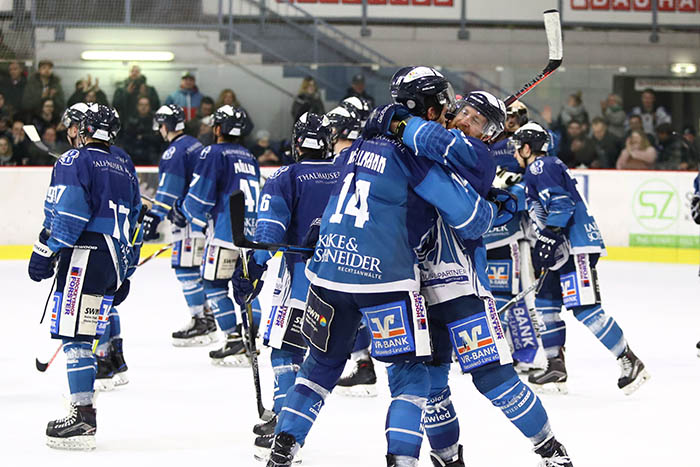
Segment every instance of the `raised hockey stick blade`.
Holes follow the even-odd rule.
[[[24,125],[23,129],[25,133],[30,140],[36,147],[50,155],[55,158],[60,158],[60,154],[55,153],[50,150],[41,140],[37,130],[34,125]]]
[[[232,234],[234,243],[237,247],[242,248],[275,251],[280,251],[288,253],[307,254],[313,252],[313,249],[292,245],[272,243],[255,242],[247,239],[244,232],[245,212],[245,196],[243,192],[239,190],[231,194],[229,201]]]
[[[542,72],[536,76],[513,95],[507,97],[504,101],[505,105],[508,106],[526,94],[555,71],[561,64],[563,60],[563,44],[561,30],[560,14],[558,10],[554,9],[543,12],[545,30],[547,38],[549,53],[549,62]]]

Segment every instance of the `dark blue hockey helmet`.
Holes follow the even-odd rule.
[[[93,103],[87,105],[84,118],[80,123],[79,132],[82,137],[88,137],[97,140],[106,142],[111,144],[115,139],[121,127],[119,116],[116,110],[110,108],[104,105]]]
[[[487,120],[482,132],[488,142],[492,141],[505,129],[506,109],[504,102],[488,92],[482,91],[473,91],[466,96],[454,102],[452,106],[449,108],[446,116],[448,120],[451,120],[468,106],[473,108]]]
[[[294,126],[292,134],[292,154],[295,160],[300,161],[303,157],[296,148],[305,149],[304,153],[311,152],[323,158],[327,158],[332,156],[331,140],[331,124],[328,118],[324,115],[320,115],[306,112],[297,121]]]
[[[512,136],[512,142],[516,149],[520,149],[523,145],[528,144],[532,152],[536,154],[541,153],[545,153],[549,150],[550,138],[549,133],[540,125],[533,121],[531,121],[519,128]]]
[[[62,125],[68,128],[75,126],[79,126],[81,121],[84,119],[86,111],[88,110],[88,104],[81,102],[74,104],[65,110],[61,118]]]
[[[153,131],[158,131],[161,125],[165,125],[168,132],[172,132],[184,130],[185,126],[185,117],[184,110],[179,106],[171,104],[167,104],[160,107],[154,115],[153,122]]]
[[[230,105],[224,105],[217,109],[212,118],[212,126],[221,128],[221,134],[236,137],[244,137],[250,134],[253,127],[252,123],[245,110],[240,107],[234,107]]]
[[[370,115],[372,109],[368,100],[363,97],[359,96],[353,96],[344,99],[339,105],[339,106],[349,110],[350,111],[354,111],[357,115],[361,123],[361,127],[363,127]]]
[[[433,68],[425,66],[412,66],[399,69],[392,77],[390,92],[393,102],[406,106],[413,115],[424,116],[430,107],[440,107],[451,104],[454,95],[447,79],[438,71]]]
[[[339,139],[344,139],[353,141],[359,138],[362,127],[362,121],[352,106],[338,106],[327,113],[326,116],[330,122],[332,133],[332,142],[335,143]]]

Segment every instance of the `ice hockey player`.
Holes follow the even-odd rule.
[[[536,297],[537,308],[542,314],[545,327],[542,338],[548,360],[547,369],[529,375],[529,382],[543,390],[566,392],[567,373],[564,360],[564,349],[566,334],[565,322],[559,317],[562,305],[571,311],[617,359],[622,371],[617,385],[627,395],[633,393],[650,377],[643,364],[630,349],[619,325],[601,307],[598,279],[595,267],[600,256],[605,254],[605,248],[600,231],[566,166],[558,158],[545,155],[550,137],[546,130],[535,122],[529,122],[514,133],[515,154],[520,166],[526,169],[524,177],[529,211],[536,230],[536,240],[532,258],[535,272],[545,270],[544,283]]]
[[[322,218],[318,243],[305,271],[311,282],[302,322],[302,332],[309,342],[309,353],[302,364],[293,387],[288,393],[278,421],[268,467],[289,466],[341,373],[347,356],[353,347],[357,330],[363,315],[376,326],[372,330],[374,357],[389,364],[387,370],[392,401],[386,418],[387,462],[389,466],[416,466],[422,440],[421,415],[430,390],[430,376],[426,362],[431,359],[430,337],[425,321],[425,306],[419,292],[418,261],[414,249],[425,232],[416,232],[413,221],[431,213],[437,207],[444,219],[464,239],[479,239],[490,226],[494,211],[472,188],[457,181],[445,168],[426,159],[417,157],[395,137],[378,136],[368,139],[360,138],[351,147]],[[412,67],[398,70],[391,86],[413,83],[416,97],[411,112],[428,120],[443,120],[448,99],[446,82],[439,73],[428,67]],[[486,203],[483,209],[475,210],[476,202]]]
[[[363,320],[360,326],[354,347],[351,353],[352,369],[346,376],[340,378],[336,386],[336,394],[354,397],[372,397],[377,395],[376,388],[376,375],[369,349],[371,338],[369,331]],[[326,114],[331,123],[333,148],[336,164],[342,165],[349,152],[344,150],[351,146],[354,141],[358,139],[368,116],[367,105],[362,98],[352,97],[342,102],[340,106],[336,107]]]
[[[292,135],[292,153],[297,163],[281,168],[267,179],[261,194],[255,240],[261,242],[301,245],[311,223],[322,215],[332,189],[339,178],[340,170],[333,162],[330,120],[325,116],[305,112],[294,125]],[[310,281],[305,276],[305,262],[300,254],[283,254],[276,293],[264,338],[265,344],[272,348],[271,361],[275,379],[273,412],[277,415],[272,420],[255,426],[254,431],[258,436],[255,441],[257,459],[267,459],[272,443],[276,421],[288,390],[293,384],[307,349],[301,330],[302,316]],[[243,308],[256,287],[258,291],[262,286],[262,276],[272,255],[269,251],[257,250],[248,261],[249,280],[243,277],[242,266],[238,265],[232,280],[237,300]]]
[[[499,166],[503,157],[512,160],[514,149],[512,143],[512,137],[515,132],[529,121],[528,108],[521,101],[516,101],[507,107],[507,116],[504,131],[500,137],[491,145],[493,155],[497,162]],[[550,143],[548,146],[547,154],[553,156],[558,156],[559,141],[560,137],[558,133],[551,130],[546,130],[550,137]]]
[[[51,447],[65,449],[95,449],[96,413],[93,403],[96,362],[92,349],[93,338],[102,334],[110,307],[123,301],[129,290],[128,269],[135,264],[138,253],[133,246],[135,230],[141,206],[138,180],[131,160],[120,152],[113,152],[111,145],[120,127],[117,113],[106,106],[89,104],[80,123],[78,137],[83,147],[65,152],[56,163],[47,195],[44,225],[31,257],[29,265],[29,277],[37,282],[57,275],[51,326],[52,337],[62,339],[67,361],[68,378],[71,396],[70,414],[65,418],[49,422],[47,429],[47,444]]]
[[[510,353],[489,287],[486,271],[485,249],[481,239],[466,241],[455,236],[453,229],[439,219],[436,228],[424,237],[420,255],[421,263],[422,294],[426,297],[428,322],[432,339],[434,359],[429,366],[431,384],[429,398],[426,404],[423,423],[432,448],[431,459],[435,466],[464,466],[458,419],[450,398],[448,378],[453,352],[457,356],[462,372],[470,374],[477,389],[505,414],[508,419],[533,443],[535,452],[542,457],[545,466],[572,466],[571,462],[563,446],[555,439],[542,403],[526,384],[520,381],[512,366]],[[496,170],[488,145],[504,129],[505,105],[494,96],[484,91],[475,91],[455,103],[448,114],[450,132],[435,123],[416,118],[403,121],[402,141],[418,155],[438,161],[442,160],[458,169],[457,173],[485,199],[493,199],[500,206],[495,225],[507,225],[515,211],[512,201],[508,195],[490,187]],[[397,98],[399,103],[407,104],[412,95]]]
[[[156,203],[144,219],[144,241],[159,239],[157,230],[158,224],[166,217],[169,210],[162,205],[170,206],[176,201],[184,198],[193,179],[193,175],[203,145],[195,138],[184,133],[185,123],[185,115],[183,109],[176,105],[170,104],[159,107],[154,116],[153,127],[169,145],[162,155],[159,163],[158,186],[155,197]],[[171,223],[172,245],[171,265],[180,284],[191,316],[189,324],[184,328],[172,333],[173,345],[179,347],[206,345],[217,340],[217,328],[213,314],[206,309],[204,287],[200,273],[205,244],[205,237],[200,227],[188,222],[183,228]]]
[[[346,98],[338,104],[339,106],[355,112],[360,119],[361,127],[365,127],[364,126],[372,110],[369,102],[365,98],[356,96]]]
[[[213,118],[213,133],[218,143],[202,148],[186,196],[174,203],[167,217],[178,227],[185,228],[189,223],[202,228],[207,225],[207,243],[205,249],[204,263],[201,270],[206,297],[219,327],[226,335],[226,342],[222,348],[208,353],[214,364],[241,366],[249,364],[236,315],[234,304],[229,295],[229,282],[233,274],[240,251],[234,246],[231,229],[229,207],[229,196],[235,191],[241,190],[245,193],[246,209],[246,235],[252,238],[255,232],[256,214],[260,189],[260,171],[256,160],[242,144],[242,140],[251,132],[251,123],[244,109],[225,105],[215,111]],[[256,330],[260,317],[259,306],[256,301],[255,326]]]
[[[693,220],[696,224],[700,224],[700,174],[694,179],[694,193],[693,197],[691,201],[691,216]],[[700,340],[696,345],[697,354],[700,358]]]

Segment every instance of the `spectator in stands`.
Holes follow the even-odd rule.
[[[12,137],[11,142],[13,146],[13,155],[17,158],[22,161],[21,165],[27,165],[29,162],[30,154],[29,152],[32,145],[26,136],[23,129],[24,123],[23,121],[17,119],[12,123],[11,132]]]
[[[46,60],[41,60],[38,67],[38,71],[29,78],[24,91],[22,106],[23,110],[30,114],[42,112],[42,107],[45,99],[51,99],[54,104],[55,111],[60,115],[65,106],[65,99],[60,82],[60,78],[53,73],[53,62]]]
[[[357,73],[359,74],[354,75],[351,81],[350,87],[347,89],[345,98],[352,97],[360,97],[366,99],[369,103],[370,109],[374,108],[375,104],[374,98],[366,92],[365,87],[365,76],[361,73]]]
[[[105,105],[110,105],[105,94],[99,87],[99,78],[95,78],[95,82],[93,84],[91,75],[89,73],[86,78],[81,79],[76,82],[74,93],[69,98],[67,104],[69,107],[78,102],[95,103]]]
[[[695,160],[700,159],[700,138],[696,138],[696,132],[692,126],[686,126],[683,130],[682,136],[688,144],[694,151]]]
[[[125,123],[122,133],[122,144],[124,148],[131,157],[134,165],[157,165],[161,153],[163,149],[162,138],[157,133],[153,131],[153,113],[148,96],[143,96],[138,99],[136,115],[132,115]]]
[[[215,139],[213,135],[211,123],[209,117],[214,113],[215,107],[213,99],[208,96],[204,96],[201,100],[196,116],[185,124],[185,133],[198,139],[205,145],[213,144]]]
[[[626,115],[622,105],[622,98],[616,94],[609,94],[607,99],[600,102],[602,115],[607,125],[608,131],[613,135],[619,138],[623,138],[625,135],[624,125],[625,126]]]
[[[694,157],[694,152],[684,138],[674,131],[670,123],[662,123],[656,127],[658,157],[656,163],[656,169],[661,170],[688,170],[692,166],[696,166],[697,162]]]
[[[291,111],[294,123],[296,122],[300,116],[307,112],[315,113],[320,115],[325,113],[324,106],[321,100],[317,85],[313,77],[307,76],[302,81],[298,94],[293,103]]]
[[[182,74],[180,88],[166,98],[165,104],[173,104],[181,106],[185,113],[186,120],[194,119],[201,102],[202,96],[197,87],[195,81],[195,76],[189,71]]]
[[[53,99],[49,98],[43,98],[40,110],[32,119],[32,123],[36,128],[38,133],[42,134],[47,127],[57,125],[60,119],[60,115],[57,110]]]
[[[271,146],[270,137],[270,133],[266,130],[259,130],[256,134],[256,142],[250,149],[251,153],[258,161],[261,166],[277,166],[282,165],[280,158]]]
[[[33,145],[31,145],[28,152],[29,156],[29,160],[28,165],[37,166],[49,166],[55,164],[55,159],[45,151]],[[53,152],[59,152],[56,146],[56,132],[54,127],[46,126],[40,133],[41,141]]]
[[[7,116],[2,116],[4,117],[0,117],[0,136],[4,135],[10,137],[11,137],[12,120],[11,118]]]
[[[66,140],[58,140],[58,133],[56,127],[52,126],[48,126],[44,131],[41,138],[43,143],[53,152],[57,154],[61,154],[70,148]],[[48,165],[53,165],[54,160],[50,158],[48,161]]]
[[[0,71],[5,75],[8,71],[8,61],[16,58],[16,54],[4,41],[4,37],[1,29],[0,31]]]
[[[218,98],[216,102],[216,107],[217,109],[224,105],[230,105],[233,107],[240,107],[240,104],[235,93],[232,89],[227,88],[221,91]]]
[[[577,138],[583,134],[581,123],[575,119],[569,122],[564,131],[560,143],[560,147],[559,158],[570,167],[574,167],[575,159],[571,149],[571,145],[574,139]]]
[[[119,113],[122,122],[126,121],[129,117],[137,114],[137,108],[139,97],[144,96],[148,97],[150,103],[153,109],[157,109],[160,105],[160,100],[157,92],[154,87],[148,85],[146,76],[141,73],[141,69],[138,65],[134,64],[130,69],[128,78],[122,82],[118,84],[114,94],[112,103]]]
[[[592,139],[596,153],[596,159],[592,162],[591,167],[608,169],[616,167],[616,161],[622,149],[622,140],[616,136],[612,134],[605,120],[600,117],[595,117],[592,121]]]
[[[647,138],[651,145],[656,145],[656,138],[654,133],[649,133],[645,132],[641,116],[639,115],[630,115],[628,119],[628,130],[625,137],[628,137],[633,130],[637,130],[645,133]]]
[[[579,92],[572,94],[568,96],[567,104],[563,106],[558,119],[558,128],[568,128],[569,124],[572,120],[576,120],[582,128],[583,133],[587,133],[589,125],[589,116],[582,102],[582,94],[580,90]]]
[[[9,76],[3,78],[0,86],[0,90],[5,96],[7,105],[12,116],[21,110],[22,106],[22,101],[27,81],[22,64],[17,61],[9,62],[8,69]]]
[[[629,136],[626,138],[625,147],[622,151],[616,163],[616,168],[628,170],[645,169],[653,169],[655,163],[657,158],[657,151],[650,143],[644,131],[640,129],[635,129],[630,131]]]
[[[644,131],[648,134],[654,134],[655,129],[660,125],[666,123],[671,124],[671,117],[664,107],[655,105],[656,101],[656,97],[654,91],[651,89],[645,89],[641,95],[641,106],[634,107],[630,115],[639,115],[641,118]]]
[[[13,155],[13,148],[10,140],[7,136],[3,135],[0,138],[0,166],[14,166],[21,165],[21,161]]]

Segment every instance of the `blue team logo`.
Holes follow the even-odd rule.
[[[174,146],[170,146],[162,155],[162,160],[168,160],[172,158],[176,151],[176,149]]]
[[[529,169],[532,174],[534,175],[538,175],[542,173],[543,173],[544,160],[538,159],[530,165]]]
[[[211,146],[206,146],[200,151],[200,155],[199,158],[201,159],[205,159],[208,154],[211,150]]]
[[[578,285],[575,272],[571,272],[571,273],[560,275],[560,282],[563,302],[564,306],[568,308],[580,305]]]
[[[478,367],[495,361],[499,361],[499,354],[493,337],[490,331],[485,311],[474,316],[450,323],[448,325],[451,340],[461,367],[462,371],[466,372]]]
[[[511,291],[511,270],[512,266],[511,261],[507,260],[498,261],[490,260],[488,264],[487,274],[490,286],[492,290]]]
[[[71,149],[63,154],[59,159],[59,162],[63,165],[69,166],[72,165],[74,160],[79,156],[80,152],[76,149]]]
[[[279,176],[283,173],[287,171],[288,171],[290,166],[283,166],[278,169],[271,175],[268,178],[267,176],[268,181],[269,179],[273,179]]]
[[[365,308],[360,310],[364,315],[372,337],[372,356],[390,356],[408,352],[413,352],[415,348],[408,321],[405,302],[397,302],[375,307]]]

